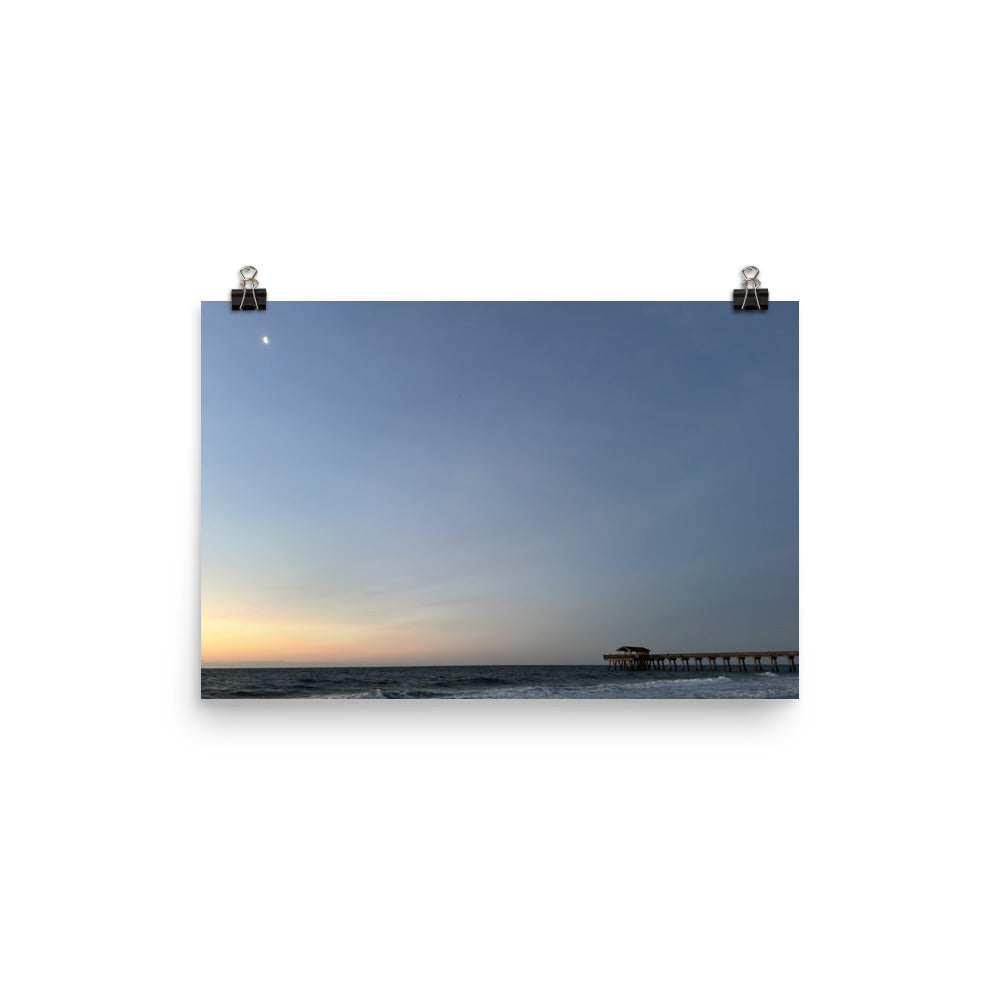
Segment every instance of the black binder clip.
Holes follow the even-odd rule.
[[[761,283],[758,277],[759,269],[753,265],[742,268],[741,273],[743,277],[742,283],[743,289],[733,289],[733,301],[734,309],[753,311],[766,311],[768,307],[768,289],[759,287]]]
[[[240,268],[239,273],[241,277],[241,289],[232,289],[231,294],[232,311],[249,310],[266,310],[266,289],[258,287],[260,282],[256,279],[257,269],[251,265]]]

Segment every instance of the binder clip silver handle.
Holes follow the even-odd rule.
[[[258,272],[257,268],[253,266],[244,266],[239,269],[241,289],[232,289],[231,294],[231,305],[233,311],[253,310],[266,310],[266,289],[259,288],[260,283],[256,276]],[[250,299],[246,298],[249,291]]]
[[[742,281],[741,280],[742,289],[733,289],[733,301],[734,309],[753,311],[764,311],[768,309],[768,290],[760,288],[761,282],[759,278],[760,270],[755,266],[751,265],[741,269]],[[753,296],[751,300],[751,291]]]

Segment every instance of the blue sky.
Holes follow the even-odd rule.
[[[279,660],[381,664],[587,663],[625,642],[665,651],[797,648],[798,504],[798,304],[774,302],[766,313],[737,314],[729,303],[269,303],[265,313],[232,313],[228,303],[203,303],[202,344],[203,413],[203,661],[212,662]]]

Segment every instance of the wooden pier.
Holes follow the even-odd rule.
[[[798,651],[754,651],[750,652],[704,653],[627,653],[617,652],[603,655],[609,670],[642,671],[694,671],[708,670],[728,672],[749,672],[748,662],[757,673],[766,669],[777,670],[781,659],[786,661],[789,672],[797,672]]]

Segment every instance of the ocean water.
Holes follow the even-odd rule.
[[[684,672],[662,671],[634,672],[610,671],[603,665],[348,667],[315,666],[202,668],[202,698],[405,698],[608,699],[631,698],[730,699],[734,698],[791,699],[798,698],[798,673],[791,673],[784,665],[764,671],[743,673],[714,670]]]

